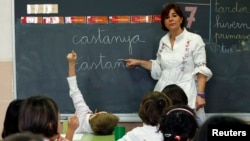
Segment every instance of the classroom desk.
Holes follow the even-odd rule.
[[[113,133],[112,135],[100,135],[102,136],[98,135],[100,136],[96,135],[87,133],[84,133],[82,137],[81,141],[115,141]]]

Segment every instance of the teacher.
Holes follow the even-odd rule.
[[[205,102],[205,90],[206,82],[212,77],[212,73],[210,69],[206,66],[206,57],[205,44],[202,39],[200,35],[187,31],[185,27],[186,20],[181,9],[178,4],[171,3],[166,5],[163,9],[161,13],[161,26],[163,30],[167,32],[161,39],[159,43],[159,47],[156,56],[156,60],[144,60],[129,58],[124,60],[126,63],[127,67],[132,68],[138,66],[150,71],[153,79],[158,80],[155,86],[154,91],[162,91],[165,86],[172,84],[176,84],[184,90],[187,95],[188,99],[188,105],[195,110],[195,111],[199,120],[201,124],[206,119],[204,110]]]

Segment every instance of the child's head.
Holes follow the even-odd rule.
[[[18,126],[18,122],[19,110],[23,101],[22,99],[16,99],[12,101],[11,101],[8,106],[5,117],[4,122],[2,134],[2,137],[3,139],[8,136],[15,133],[19,132]]]
[[[245,121],[239,118],[234,117],[226,115],[216,115],[208,118],[199,128],[197,132],[195,137],[194,137],[193,141],[208,141],[209,130],[208,128],[209,126],[226,127],[243,127],[245,125],[249,126],[249,124]]]
[[[175,84],[169,84],[171,85],[167,85],[162,91],[164,93],[172,100],[174,106],[175,105],[187,105],[188,103],[188,99],[186,94],[182,88]]]
[[[164,116],[161,118],[159,130],[163,133],[164,139],[164,141],[184,141],[191,140],[195,135],[196,131],[198,128],[198,124],[196,120],[194,111],[189,106],[185,105],[172,105],[174,106],[170,106],[165,112]]]
[[[165,109],[171,105],[172,105],[172,101],[163,93],[155,91],[151,92],[150,92],[145,95],[144,96],[140,104],[139,112],[139,116],[145,124],[154,126],[158,125],[159,120],[163,113],[164,109]]]
[[[57,105],[54,100],[48,97],[44,96],[32,96],[23,101],[20,110],[19,118],[19,122],[18,126],[20,131],[27,131],[31,132],[35,134],[43,135],[46,138],[50,139],[55,137],[59,134],[58,130],[59,122],[59,110]]]
[[[90,116],[90,125],[94,133],[98,135],[108,135],[112,134],[115,126],[117,126],[119,119],[117,116],[106,112],[100,112],[93,114],[91,118]]]

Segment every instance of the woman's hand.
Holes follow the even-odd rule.
[[[141,61],[141,60],[129,58],[130,59],[124,59],[125,63],[126,61],[126,66],[129,68],[133,68],[140,65]]]

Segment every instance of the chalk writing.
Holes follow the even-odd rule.
[[[233,48],[229,47],[227,47],[223,44],[225,43],[218,44],[214,43],[209,43],[206,45],[212,45],[210,46],[210,50],[212,50],[214,52],[216,52],[224,54],[234,53],[235,52]]]
[[[222,22],[224,21],[220,20],[220,16],[218,14],[216,17],[216,21],[214,25],[215,28],[219,28],[234,29],[240,29],[244,28],[246,29],[250,29],[250,27],[247,23],[243,23],[232,21],[231,23],[227,22]]]
[[[234,52],[232,48],[228,48],[225,46],[223,45],[225,44],[222,44],[220,49],[220,53],[233,53]]]
[[[92,35],[88,36],[89,35],[74,35],[72,38],[72,40],[73,44],[77,45],[78,44],[99,44],[108,44],[110,45],[114,43],[128,43],[129,54],[132,54],[133,52],[133,48],[132,44],[139,43],[137,42],[144,43],[147,41],[144,41],[141,39],[139,34],[135,35],[121,36],[119,35],[115,36],[111,36],[107,35],[107,31],[102,29],[98,28],[97,33],[96,35]]]
[[[217,1],[219,0],[216,0],[214,6],[215,4],[215,12],[218,13],[233,13],[231,14],[235,13],[239,13],[237,14],[242,13],[250,13],[250,11],[246,6],[240,7],[239,8],[238,2],[235,2],[235,5],[231,6],[233,7],[228,6],[224,7],[219,5],[221,4]]]
[[[124,68],[126,67],[123,61],[121,60],[123,59],[117,59],[114,61],[107,61],[106,56],[105,56],[100,53],[98,62],[85,62],[85,61],[80,63],[78,69],[77,67],[77,71],[85,70],[100,69],[104,70],[113,69],[120,68]]]
[[[250,28],[250,24],[247,20],[243,15],[248,15],[250,12],[248,5],[242,4],[236,1],[229,3],[223,3],[219,0],[215,0],[214,5],[214,13],[218,13],[214,15],[214,20],[216,22],[213,22],[212,28],[214,28],[216,32],[213,33],[213,44],[216,44],[215,48],[216,52],[225,53],[232,53],[242,51],[248,51],[248,46],[246,45],[242,46],[244,45],[240,44],[250,40],[250,34],[247,32]],[[228,12],[232,17],[238,17],[236,18],[231,18],[227,17]]]
[[[234,39],[241,40],[250,40],[250,34],[244,34],[246,35],[242,34],[236,34],[222,33],[217,33],[217,31],[214,35],[215,42],[217,42],[219,38],[220,39],[225,39],[230,40]]]

